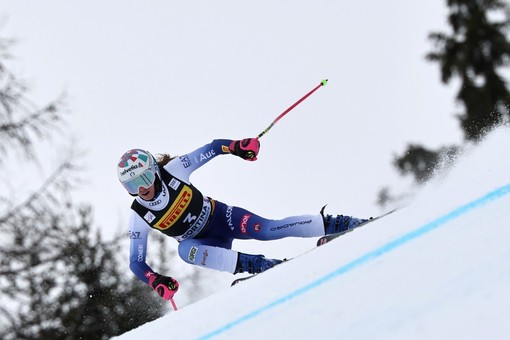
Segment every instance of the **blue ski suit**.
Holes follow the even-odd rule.
[[[243,208],[229,205],[205,196],[189,182],[191,173],[217,156],[230,153],[228,146],[233,140],[217,139],[192,152],[175,158],[160,168],[162,185],[159,193],[152,201],[146,201],[138,197],[134,199],[129,220],[130,252],[130,269],[141,280],[147,283],[149,273],[155,272],[146,264],[148,234],[150,229],[155,229],[179,241],[178,254],[185,262],[207,268],[234,273],[239,252],[231,250],[233,239],[277,240],[286,237],[316,237],[325,235],[323,218],[321,214],[288,217],[278,220],[266,219]]]

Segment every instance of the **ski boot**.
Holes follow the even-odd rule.
[[[343,233],[355,228],[368,221],[370,219],[361,219],[350,216],[338,215],[335,217],[329,214],[325,215],[324,212],[324,206],[321,210],[321,214],[323,217],[324,221],[325,235],[335,234],[339,233]]]
[[[283,262],[282,260],[265,258],[263,255],[254,255],[246,254],[239,252],[238,257],[236,268],[233,274],[248,272],[246,273],[255,274],[260,273],[269,269]]]

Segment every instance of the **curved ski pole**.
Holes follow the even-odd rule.
[[[258,139],[260,138],[270,130],[281,118],[298,105],[317,90],[318,89],[323,86],[327,85],[328,79],[324,79],[313,89],[297,101],[278,116],[271,124],[256,137]]]

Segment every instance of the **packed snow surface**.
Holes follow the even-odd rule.
[[[231,288],[227,286],[222,291],[120,336],[121,340],[161,338],[172,339],[344,339],[510,339],[510,130],[500,127],[479,145],[466,152],[449,171],[424,187],[410,204],[385,217]],[[178,305],[179,294],[174,299]]]

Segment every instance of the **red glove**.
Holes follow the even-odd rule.
[[[178,290],[179,286],[178,282],[173,278],[157,274],[158,273],[152,273],[149,277],[149,284],[162,298],[166,300],[170,300]]]
[[[231,153],[249,161],[253,161],[257,160],[256,156],[258,155],[260,144],[259,140],[256,138],[247,138],[242,140],[235,140],[230,143],[229,149]]]

